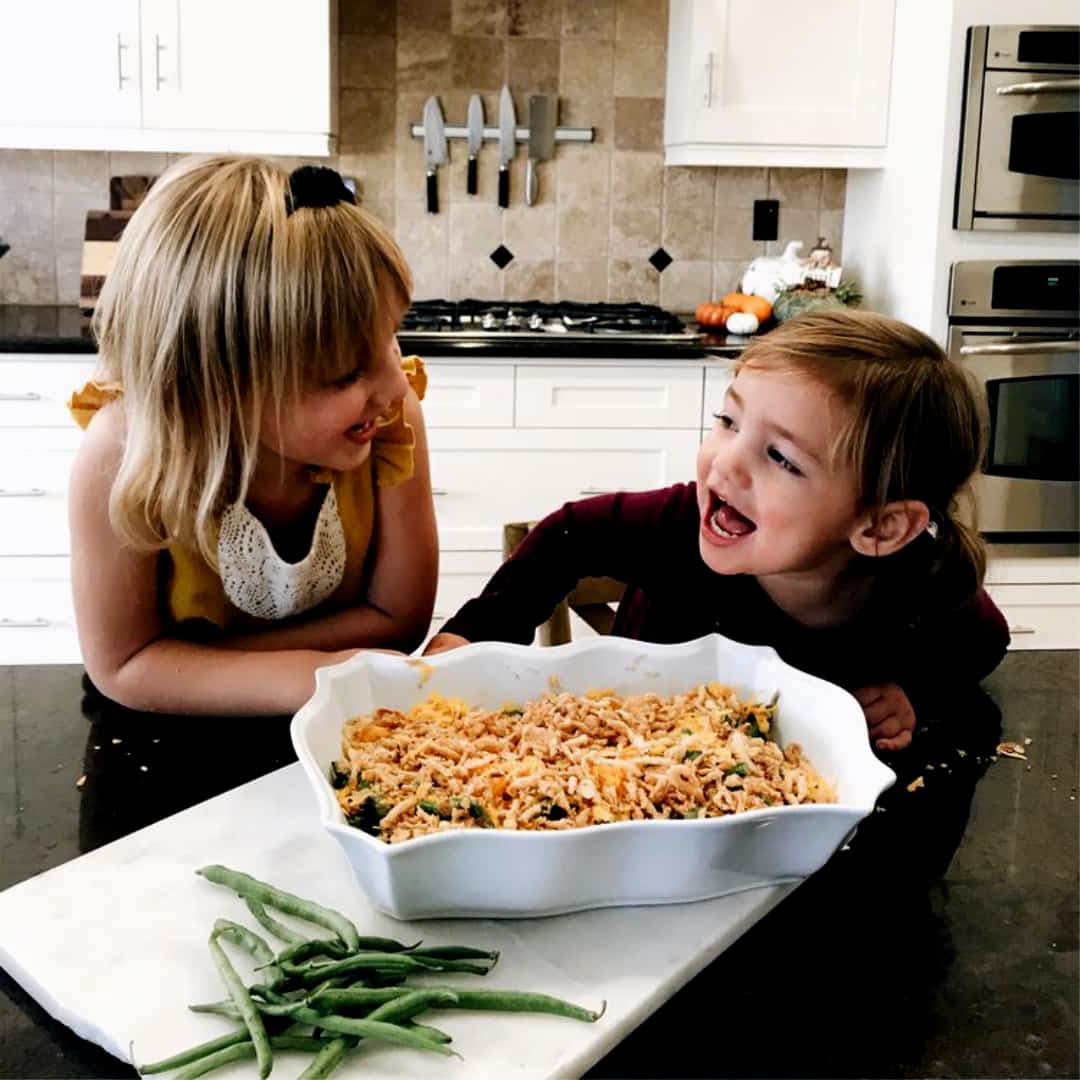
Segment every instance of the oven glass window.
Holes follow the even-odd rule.
[[[992,475],[1050,481],[1077,481],[1080,477],[1080,430],[1077,425],[1080,405],[1080,375],[1049,375],[1045,376],[988,380],[986,384],[991,423],[987,461],[984,471]]]
[[[1080,179],[1080,112],[1073,111],[1024,113],[1013,117],[1008,163],[1008,171],[1019,174],[1069,180]]]

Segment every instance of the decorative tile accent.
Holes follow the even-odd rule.
[[[500,244],[489,256],[491,260],[500,270],[505,268],[514,258],[513,253],[503,245]]]
[[[662,273],[673,261],[672,257],[665,251],[663,247],[658,247],[648,259],[648,261],[658,272]]]

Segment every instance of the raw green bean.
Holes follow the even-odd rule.
[[[138,1072],[142,1074],[152,1074],[176,1069],[208,1055],[243,1042],[250,1042],[250,1035],[246,1029],[241,1028],[236,1031],[207,1042],[195,1046],[164,1059],[148,1064],[136,1066]]]
[[[328,1042],[321,1049],[316,1057],[300,1076],[299,1080],[322,1080],[331,1074],[358,1041],[356,1037],[339,1037]]]
[[[443,1045],[432,1041],[426,1036],[397,1025],[364,1019],[346,1017],[330,1014],[321,1014],[312,1009],[304,1009],[295,1014],[294,1019],[331,1032],[369,1038],[418,1049],[422,1049],[449,1056],[460,1056]]]
[[[433,970],[423,961],[402,953],[363,952],[351,955],[345,959],[313,968],[306,968],[296,972],[294,978],[298,985],[308,987],[327,979],[360,971],[372,970],[394,974],[404,974],[410,972],[423,972]]]
[[[348,956],[350,951],[339,939],[308,939],[291,945],[277,954],[274,961],[280,965],[290,964],[297,966],[312,958],[319,956],[329,956],[335,959],[342,959]]]
[[[248,992],[218,941],[219,931],[215,928],[209,939],[209,946],[213,959],[250,1034],[258,1063],[261,1080],[265,1080],[272,1068],[272,1053],[263,1021]]]
[[[437,1043],[442,1044],[450,1043],[452,1040],[452,1036],[445,1032],[429,1025],[422,1024],[412,1020],[404,1021],[404,1027],[428,1038]]]
[[[306,940],[304,936],[277,920],[266,910],[265,906],[252,896],[244,897],[246,905],[253,916],[260,925],[275,937],[288,945],[297,944]]]
[[[594,1022],[602,1016],[607,1002],[603,1003],[599,1012],[589,1010],[558,998],[544,994],[520,991],[488,989],[463,989],[453,988],[459,1000],[452,1008],[518,1012],[537,1012],[554,1014],[587,1022]]]
[[[422,941],[418,941],[413,945],[406,945],[396,939],[374,936],[364,936],[359,938],[356,951],[373,951],[394,952],[409,951],[415,949]]]
[[[183,1072],[176,1076],[175,1080],[191,1080],[238,1060],[256,1056],[254,1045],[245,1036],[245,1041],[232,1047],[207,1056],[191,1065]],[[302,1036],[273,1036],[270,1041],[274,1050],[294,1050],[321,1053],[328,1044],[328,1040]]]
[[[439,959],[455,960],[482,959],[488,960],[493,964],[498,960],[500,953],[496,950],[486,950],[463,946],[444,945],[409,949],[410,955]]]
[[[321,1009],[325,1008],[327,1012],[333,1012],[340,1008],[379,1006],[414,992],[406,987],[388,987],[384,988],[364,987],[355,987],[344,989],[327,987],[317,991],[309,997],[309,1003],[314,1008]]]
[[[231,999],[216,1002],[192,1004],[187,1007],[191,1012],[218,1015],[233,1019],[240,1020],[240,1013]]]
[[[403,995],[381,1005],[366,1017],[369,1020],[397,1023],[408,1020],[429,1008],[442,1006],[447,1007],[456,1004],[459,999],[455,991],[444,989],[419,989]]]
[[[228,887],[244,898],[251,896],[261,903],[314,924],[322,926],[337,934],[351,950],[359,949],[359,934],[354,924],[339,912],[282,890],[243,873],[216,864],[200,868],[196,873],[215,883]]]
[[[480,975],[487,975],[494,965],[493,961],[486,966],[477,965],[463,960],[444,959],[422,955],[408,954],[414,957],[418,964],[429,971],[436,972],[445,972],[466,973]]]
[[[264,940],[243,926],[224,919],[217,919],[214,925],[214,929],[218,936],[243,949],[250,955],[263,973],[265,982],[271,986],[278,984],[283,980],[283,973],[274,961],[274,954]]]

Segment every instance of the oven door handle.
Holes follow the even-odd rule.
[[[1017,343],[992,343],[965,345],[960,347],[959,354],[965,356],[984,354],[1010,354],[1015,355],[1053,353],[1072,353],[1080,350],[1080,339]]]
[[[1080,91],[1080,79],[1065,79],[1061,80],[1038,81],[1011,84],[996,88],[996,93],[1003,96],[1014,95],[1031,95],[1055,93],[1064,93]]]

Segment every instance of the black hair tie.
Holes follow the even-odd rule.
[[[346,185],[339,173],[329,167],[305,165],[294,170],[289,176],[289,190],[286,196],[286,211],[290,214],[295,210],[302,208],[317,208],[333,206],[343,201],[356,205],[355,195]]]

